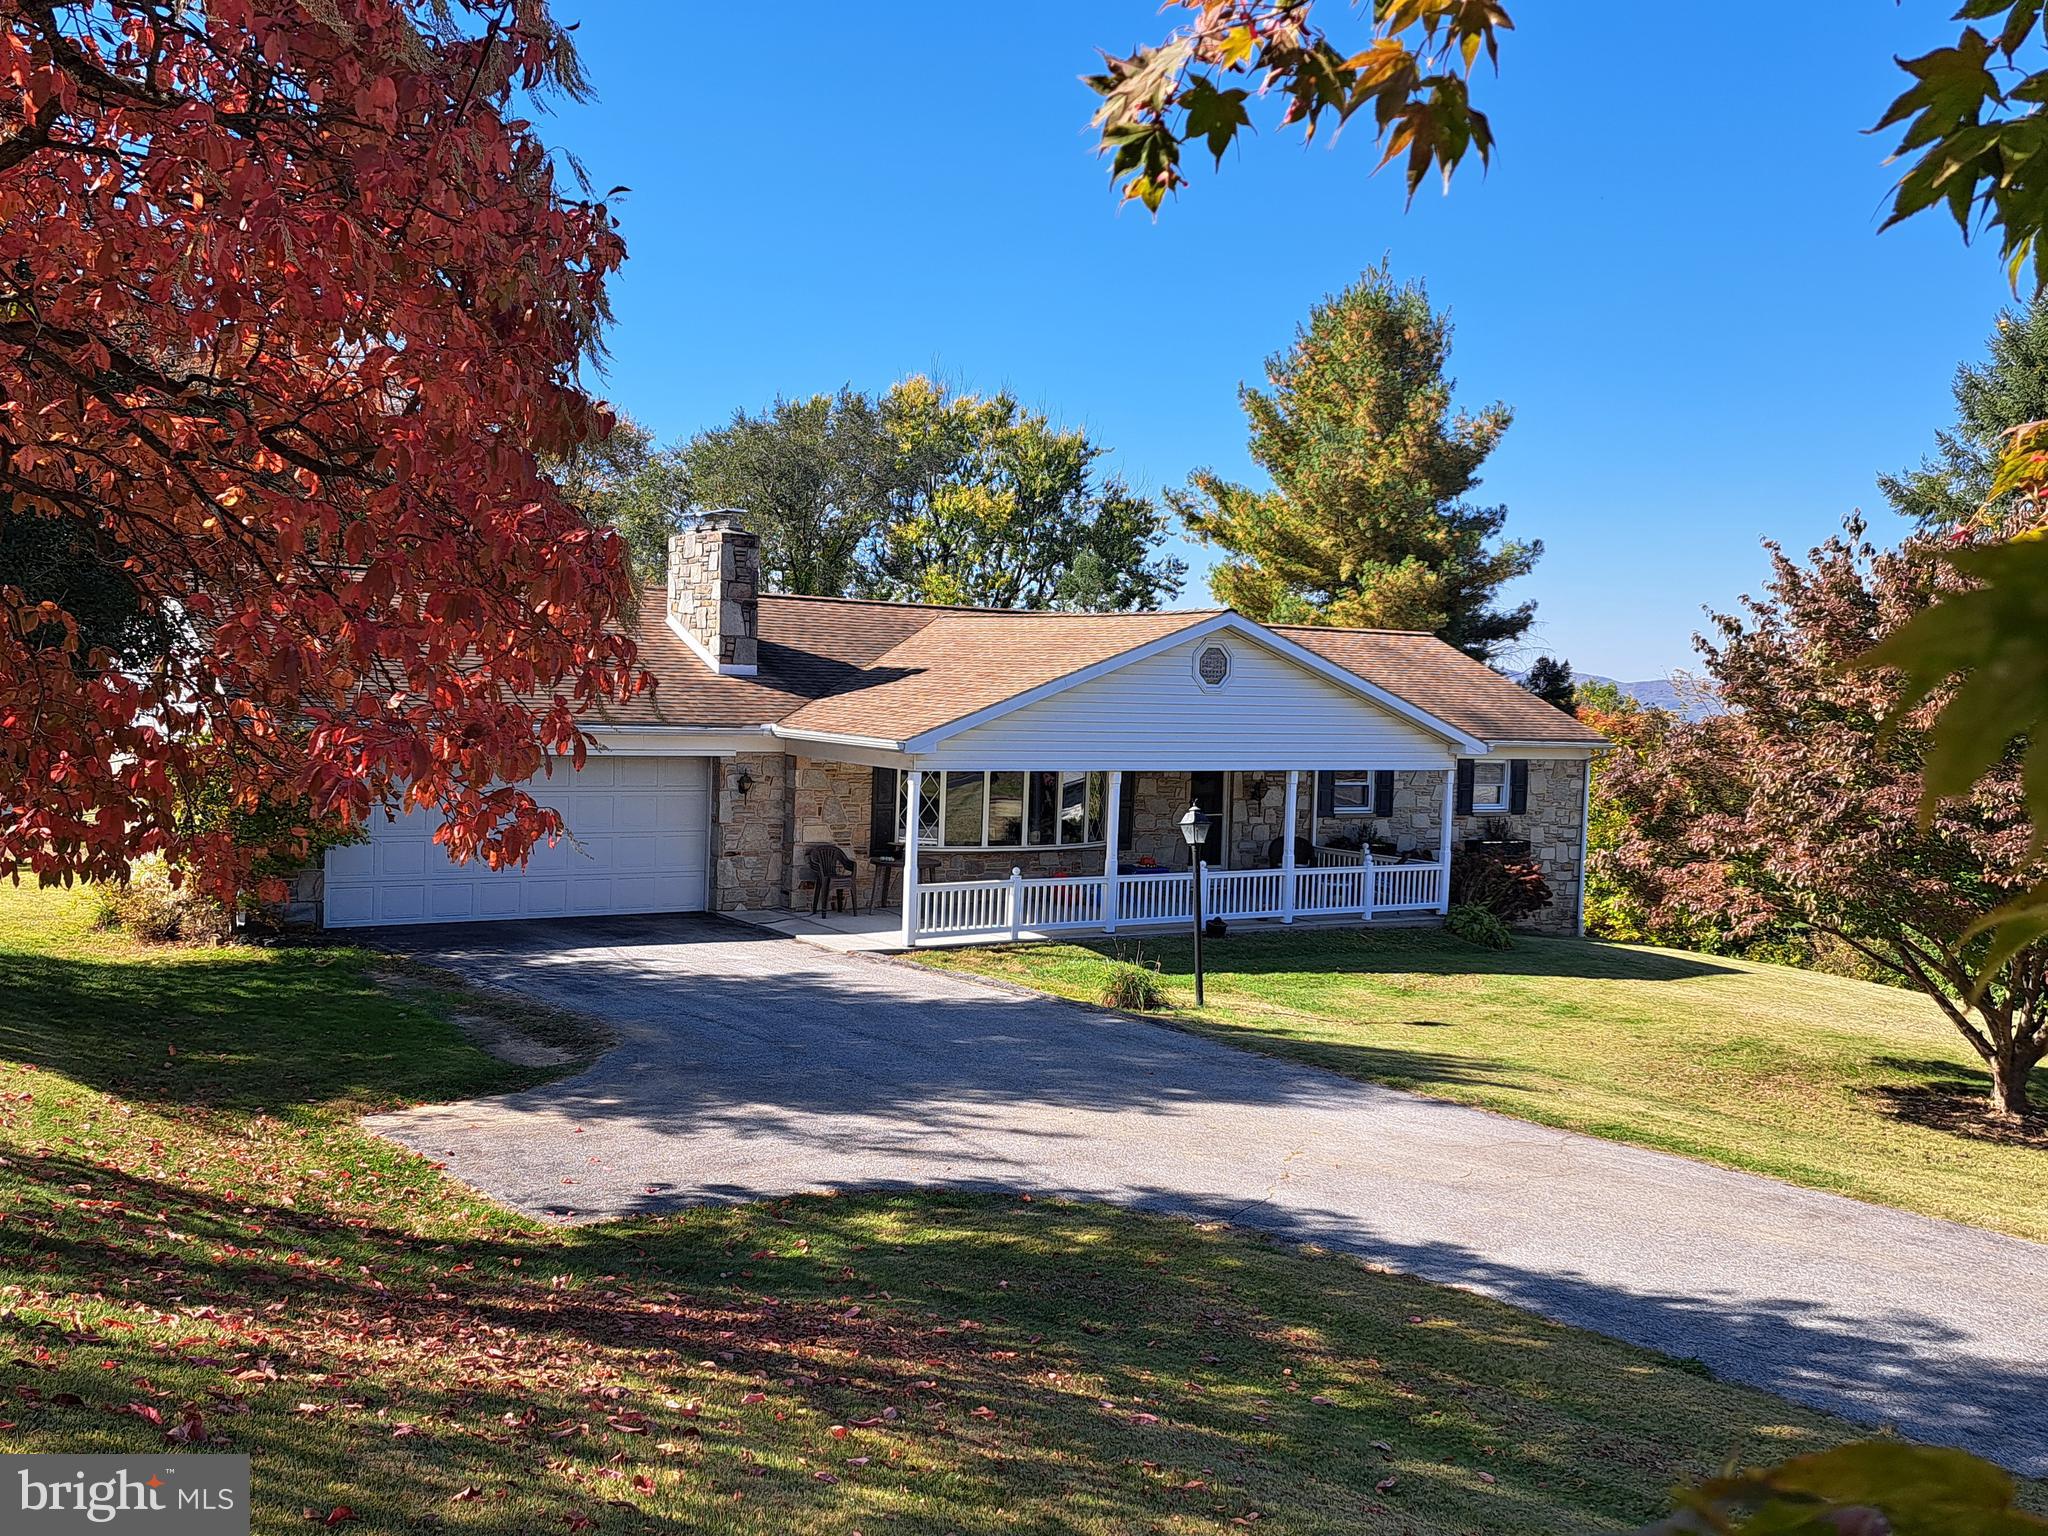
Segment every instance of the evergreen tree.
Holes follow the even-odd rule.
[[[1536,659],[1521,679],[1521,687],[1561,710],[1570,713],[1576,709],[1577,691],[1569,661],[1544,656]]]
[[[1464,500],[1479,485],[1478,470],[1511,421],[1511,411],[1497,402],[1474,415],[1453,409],[1447,363],[1452,329],[1419,282],[1398,283],[1383,265],[1314,309],[1290,348],[1267,361],[1269,392],[1243,387],[1239,396],[1249,422],[1251,457],[1272,477],[1273,490],[1253,490],[1202,470],[1174,500],[1193,533],[1228,552],[1210,579],[1217,598],[1255,620],[1430,630],[1478,659],[1487,660],[1523,634],[1533,621],[1534,603],[1503,610],[1495,605],[1500,587],[1531,570],[1542,551],[1540,542],[1498,541],[1507,511]]]
[[[2005,434],[2023,424],[2048,417],[2048,297],[2037,296],[2024,312],[2009,310],[2000,313],[1984,362],[1959,365],[1952,383],[1957,415],[1953,426],[1936,432],[1936,451],[1917,468],[1879,477],[1879,487],[1894,508],[1930,532],[1946,532],[1980,524],[2002,532],[2022,507],[2010,494],[1988,507],[1995,468]]]

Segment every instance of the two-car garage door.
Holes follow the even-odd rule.
[[[540,804],[561,811],[570,833],[553,847],[536,846],[526,867],[494,871],[479,861],[457,866],[431,838],[439,819],[417,813],[389,821],[374,814],[366,842],[330,850],[326,856],[324,894],[326,926],[346,927],[540,917],[700,911],[707,905],[712,758],[692,757],[593,757],[580,772],[561,771],[526,786]]]

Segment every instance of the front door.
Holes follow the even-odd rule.
[[[1205,840],[1197,856],[1213,868],[1222,866],[1226,835],[1227,807],[1226,774],[1219,772],[1199,772],[1190,774],[1190,793],[1194,804],[1211,817],[1211,823]]]

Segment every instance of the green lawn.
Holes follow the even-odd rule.
[[[1206,1010],[1192,1009],[1191,945],[1182,940],[932,951],[923,962],[1016,981],[1064,996],[1097,1001],[1113,958],[1159,965],[1179,1023],[1239,1045],[1299,1059],[1351,1075],[1620,1141],[1652,1146],[1825,1190],[2048,1240],[2048,1133],[2012,1137],[1983,1122],[1977,1104],[1989,1081],[1959,1035],[1917,994],[1790,968],[1598,942],[1523,937],[1506,953],[1475,948],[1431,929],[1238,934],[1207,946]]]
[[[448,1015],[493,1006],[402,977],[395,992],[363,953],[309,949],[140,951],[85,927],[80,900],[0,889],[0,1411],[0,1448],[151,1451],[173,1430],[208,1448],[254,1454],[258,1530],[295,1533],[345,1507],[362,1531],[549,1532],[1237,1532],[1398,1532],[1614,1530],[1652,1517],[1674,1479],[1848,1439],[1848,1426],[1642,1352],[1466,1295],[1218,1229],[1018,1198],[822,1198],[562,1232],[495,1209],[353,1125],[364,1110],[531,1081],[466,1044]]]

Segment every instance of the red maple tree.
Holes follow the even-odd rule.
[[[89,0],[0,0],[0,875],[117,878],[136,854],[161,850],[223,894],[245,884],[257,850],[193,808],[209,801],[269,816],[291,842],[312,818],[359,822],[381,801],[438,808],[452,854],[514,860],[560,824],[515,786],[560,755],[580,760],[579,708],[645,683],[612,623],[631,595],[620,541],[570,510],[538,465],[610,428],[579,380],[606,316],[605,283],[625,249],[603,201],[564,195],[549,151],[517,112],[539,92],[580,88],[567,38],[540,0]]]
[[[1860,955],[1873,972],[1928,996],[1982,1061],[1989,1075],[1991,1108],[2002,1117],[2029,1113],[2029,1077],[2048,1053],[2048,942],[1996,947],[1985,921],[2042,877],[2016,748],[1963,795],[1944,798],[1923,817],[1932,717],[1947,700],[1942,694],[1902,712],[1900,674],[1850,665],[1958,586],[1958,578],[1923,540],[1879,551],[1854,519],[1844,534],[1813,549],[1803,564],[1772,544],[1766,588],[1696,641],[1725,710],[1696,722],[1664,714],[1601,766],[1602,798],[1617,811],[1615,844],[1599,856],[1600,870],[1658,923],[1684,932],[1709,923],[1735,944],[1776,930],[1826,935]]]

